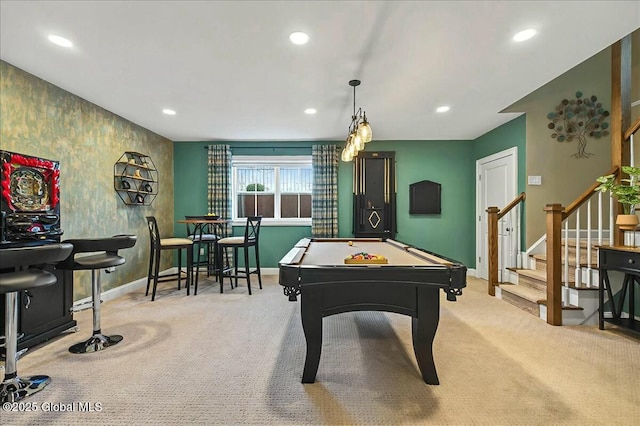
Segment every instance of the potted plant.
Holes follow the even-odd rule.
[[[616,183],[616,178],[614,174],[601,176],[596,179],[600,184],[595,191],[608,192],[622,204],[623,214],[618,215],[616,222],[621,229],[634,230],[637,226],[639,222],[635,212],[635,206],[640,203],[640,168],[629,166],[623,166],[621,171],[630,177],[621,179],[620,183]]]

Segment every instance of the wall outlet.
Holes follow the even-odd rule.
[[[205,249],[204,248],[200,248],[200,254],[202,257],[205,253]]]

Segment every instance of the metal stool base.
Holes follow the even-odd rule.
[[[0,385],[0,402],[3,403],[19,401],[41,390],[51,382],[50,376],[40,375],[25,377],[14,377],[9,379],[5,379]]]
[[[78,354],[85,353],[95,352],[100,351],[116,344],[123,340],[123,336],[119,335],[106,336],[100,333],[95,334],[85,342],[81,342],[70,347],[69,348],[69,352]]]

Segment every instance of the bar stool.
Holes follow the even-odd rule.
[[[20,291],[55,284],[58,279],[50,272],[39,269],[33,265],[54,264],[66,258],[73,249],[72,244],[50,244],[41,246],[13,248],[0,250],[0,275],[0,294],[5,294],[5,374],[4,379],[0,386],[0,403],[19,401],[43,389],[51,380],[49,376],[41,375],[20,378],[17,374],[18,306],[18,295]],[[10,268],[12,272],[3,272]]]
[[[187,231],[187,238],[193,241],[193,247],[197,253],[193,257],[193,266],[196,268],[194,290],[194,295],[196,295],[198,286],[199,276],[199,267],[204,264],[207,269],[207,276],[211,276],[211,272],[215,267],[215,262],[217,258],[217,242],[221,237],[215,233],[212,224],[204,223],[199,223],[191,224],[187,221],[186,225]],[[185,216],[185,220],[196,220],[217,219],[219,216]],[[203,244],[207,246],[206,260],[202,260],[200,252]],[[212,257],[214,262],[211,262]]]
[[[64,241],[73,244],[73,250],[69,257],[59,264],[59,268],[69,270],[91,270],[92,278],[92,299],[90,303],[93,308],[93,334],[88,340],[76,344],[70,347],[69,351],[73,353],[79,353],[96,352],[118,343],[124,339],[121,335],[106,336],[102,334],[100,321],[101,291],[100,269],[104,269],[121,265],[125,263],[125,258],[118,255],[118,250],[132,247],[136,244],[137,237],[133,235],[118,235],[113,237],[90,239],[72,239]],[[81,253],[97,253],[89,255],[75,256]]]
[[[249,216],[245,225],[244,236],[236,236],[223,238],[218,240],[217,264],[220,265],[219,270],[220,292],[223,293],[223,278],[226,276],[230,278],[232,288],[233,286],[233,279],[235,279],[235,285],[238,286],[238,278],[247,278],[248,295],[252,295],[250,276],[252,274],[257,274],[260,289],[262,289],[259,255],[259,234],[262,216]],[[231,267],[223,268],[223,252],[226,256],[226,248],[233,248],[234,256],[234,266],[232,272]],[[245,271],[238,271],[238,249],[242,248],[244,253],[244,257]],[[256,268],[251,270],[249,264],[249,250],[250,246],[254,248]]]
[[[181,262],[181,252],[184,248],[187,253],[187,262],[186,281],[187,295],[190,295],[190,286],[192,282],[193,254],[193,241],[187,238],[162,238],[155,216],[146,216],[150,237],[150,259],[146,290],[145,295],[148,295],[151,282],[153,281],[152,301],[155,300],[157,284],[164,281],[173,280],[173,277],[177,277],[178,283],[178,290],[180,290],[182,269]],[[178,271],[174,274],[166,274],[161,277],[159,275],[159,270],[161,258],[161,252],[168,250],[177,250],[178,258]]]

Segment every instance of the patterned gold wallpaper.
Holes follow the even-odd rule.
[[[103,291],[146,277],[149,258],[149,238],[145,215],[156,215],[162,232],[172,233],[174,225],[173,202],[173,149],[171,141],[21,70],[6,62],[0,60],[0,148],[6,150],[60,161],[61,171],[61,221],[64,232],[63,238],[95,238],[123,234],[135,234],[138,238],[136,246],[122,252],[127,264],[116,268],[115,273],[102,275]],[[114,164],[125,151],[136,151],[150,156],[158,169],[159,193],[151,206],[126,206],[114,191]],[[76,272],[74,278],[74,301],[91,295],[90,272]],[[165,256],[161,270],[171,266],[171,256]]]

